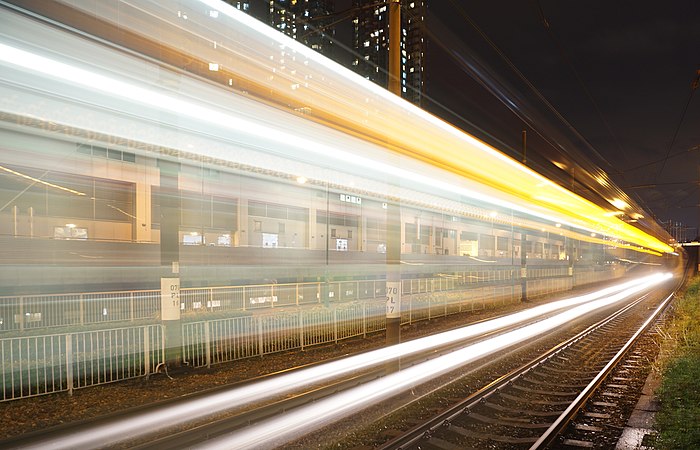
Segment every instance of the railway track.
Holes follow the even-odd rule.
[[[494,381],[453,406],[426,420],[384,444],[381,449],[463,449],[467,448],[536,449],[567,446],[583,448],[596,446],[587,436],[602,430],[598,425],[586,425],[592,420],[602,420],[610,416],[610,412],[581,411],[582,406],[595,394],[596,390],[665,307],[672,296],[668,297],[655,308],[652,315],[644,314],[649,305],[648,296],[644,296],[619,309],[590,327],[528,363]],[[625,385],[612,379],[605,385],[607,390],[624,389]],[[613,402],[600,400],[591,404],[600,408],[615,406]],[[577,424],[572,424],[572,419],[581,413]]]
[[[447,332],[429,338],[436,342],[418,352],[422,339],[401,344],[411,351],[401,358],[402,370],[387,376],[387,366],[394,358],[381,359],[387,348],[297,370],[230,387],[150,406],[143,411],[131,411],[38,434],[0,443],[23,448],[101,448],[107,446],[121,448],[185,448],[223,439],[230,435],[253,433],[282,416],[285,421],[289,415],[344,395],[355,401],[351,394],[355,388],[380,383],[395,376],[408,376],[412,387],[433,378],[418,379],[406,374],[436,360],[450,361],[457,354],[484,344],[489,340],[502,340],[501,349],[513,347],[513,342],[503,340],[508,335],[519,335],[528,329],[570,313],[567,299]],[[585,387],[615,351],[610,336],[618,333],[646,300],[641,298],[620,309],[609,317],[551,350],[549,354],[492,383],[423,427],[405,435],[403,439],[390,442],[384,448],[431,448],[432,443],[450,442],[439,434],[454,427],[463,415],[469,423],[481,423],[481,430],[468,423],[459,426],[465,429],[473,428],[472,443],[478,449],[485,440],[504,443],[520,448],[552,424],[571,401],[570,397]],[[509,351],[493,350],[499,357],[483,361],[481,356],[473,356],[483,367],[505,356]],[[273,436],[262,447],[255,445],[249,448],[273,448],[275,433],[265,430]],[[311,423],[302,422],[303,435],[314,430]],[[587,365],[574,367],[570,362],[577,359],[585,361]],[[530,399],[533,403],[512,407],[522,399]],[[356,358],[374,360],[365,367]],[[463,361],[451,368],[463,372]],[[503,322],[516,316],[518,320],[507,325]],[[596,337],[610,342],[603,345],[597,343]],[[574,303],[581,305],[588,293]],[[317,372],[332,365],[331,372]],[[518,337],[516,343],[532,340]],[[619,292],[613,295],[621,298],[627,294]],[[363,409],[370,405],[358,400]],[[464,449],[465,443],[452,444]],[[545,406],[538,409],[534,405],[541,404]],[[226,443],[222,448],[232,448]],[[390,398],[394,393],[381,398]]]

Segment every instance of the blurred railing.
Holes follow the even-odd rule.
[[[295,305],[305,290],[318,293],[324,283],[187,289],[191,301],[220,301],[220,305],[207,307],[237,310],[236,317],[192,321],[197,315],[195,309],[182,323],[182,357],[190,366],[199,367],[334,342],[385,330],[384,282],[378,280],[328,283],[329,292],[337,292],[337,298],[352,297],[351,301],[338,301],[322,307],[317,294],[315,302],[299,308],[275,308],[277,302],[247,305],[230,301],[243,295],[262,296],[294,291]],[[145,325],[37,336],[23,336],[0,339],[0,348],[3,390],[3,401],[65,391],[147,375],[156,371],[165,358],[164,332],[162,325]],[[505,271],[501,274],[485,273],[468,275],[479,282],[464,282],[465,278],[430,278],[402,280],[402,324],[469,311],[481,310],[521,301],[521,281]],[[65,296],[72,300],[100,299],[107,302],[99,305],[74,305],[67,310],[76,322],[84,324],[88,317],[110,317],[100,312],[104,304],[114,305],[121,313],[114,315],[121,320],[158,316],[160,293],[156,291],[136,291],[124,293],[76,294]],[[573,277],[554,276],[527,281],[529,293],[543,294],[570,289],[573,284],[606,280],[622,275],[624,269],[612,271],[585,271]],[[35,306],[57,301],[56,296],[37,296],[25,304]],[[76,315],[90,310],[87,316]],[[61,322],[49,321],[55,327]]]
[[[9,296],[0,297],[0,332],[99,324],[158,320],[160,313],[160,291],[156,290],[127,291]],[[183,316],[190,317],[205,313],[219,313],[253,311],[281,307],[321,304],[325,305],[371,299],[383,299],[385,294],[385,280],[353,280],[341,281],[211,287],[183,288],[180,292]],[[402,279],[402,296],[424,293],[453,291],[479,287],[501,286],[501,290],[507,290],[520,283],[519,270],[510,266],[491,268],[487,270],[466,271],[428,278]],[[541,295],[570,289],[576,286],[613,278],[624,273],[624,269],[599,271],[578,269],[570,277],[566,266],[528,268],[528,296]],[[504,294],[496,291],[495,299]],[[485,297],[484,302],[491,301]]]
[[[2,401],[53,393],[118,381],[147,375],[156,371],[159,365],[164,362],[164,339],[162,325],[147,325],[143,326],[37,336],[16,337],[0,339],[0,365],[2,381]]]
[[[305,348],[384,330],[386,325],[384,295],[379,299],[333,304],[328,307],[268,310],[249,316],[183,323],[183,358],[195,368],[265,354]],[[491,284],[478,287],[452,279],[440,278],[402,280],[402,324],[431,319],[461,312],[487,309],[519,301],[522,295],[521,286],[514,270],[509,273],[504,270],[499,276],[492,273],[474,274],[482,281],[488,280]],[[543,278],[528,280],[529,295],[543,295],[568,290],[578,283],[589,283],[612,279],[624,275],[624,269],[604,271],[582,271],[577,279],[568,275],[568,269],[541,269]],[[498,281],[510,281],[505,284]]]
[[[61,294],[28,295],[0,297],[0,331],[14,331],[107,323],[112,322],[125,322],[146,319],[157,319],[160,313],[161,293],[156,290],[144,290],[142,291],[127,291]]]

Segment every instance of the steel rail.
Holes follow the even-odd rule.
[[[370,368],[367,373],[334,381],[326,385],[310,388],[306,391],[291,394],[287,398],[264,405],[260,407],[239,413],[232,416],[214,420],[207,423],[174,433],[162,438],[156,438],[147,443],[137,444],[130,448],[139,449],[162,448],[188,448],[203,441],[263,420],[309,403],[315,402],[325,397],[359,385],[385,375],[386,371],[385,365]],[[421,353],[401,358],[401,366],[403,367],[422,362],[450,352],[472,342],[478,342],[484,338],[502,333],[515,326],[522,326],[522,323],[487,332],[477,337],[469,338],[437,347],[427,353]],[[526,324],[538,321],[542,317],[537,317],[524,322]],[[473,322],[473,324],[485,322],[494,318],[489,318]]]
[[[514,381],[590,334],[599,329],[626,312],[644,300],[649,295],[648,293],[641,296],[636,300],[625,305],[614,312],[607,317],[591,325],[587,328],[574,336],[558,344],[537,357],[513,370],[488,384],[455,405],[409,430],[405,433],[378,447],[382,450],[397,449],[406,449],[424,439],[430,438],[435,431],[442,427],[448,427],[455,418],[463,414],[468,414],[471,409],[478,404],[497,392],[503,387]]]
[[[327,381],[323,384],[309,381],[308,385],[284,394],[286,398],[279,400],[260,400],[257,407],[250,403],[251,409],[246,410],[247,405],[232,405],[228,411],[220,411],[217,415],[230,413],[229,417],[214,420],[208,423],[194,426],[182,431],[176,430],[188,427],[184,424],[171,426],[132,438],[125,436],[117,445],[132,442],[144,448],[153,448],[154,445],[138,444],[152,438],[154,443],[162,443],[169,448],[184,442],[202,442],[200,436],[215,436],[219,429],[232,429],[268,418],[278,412],[289,410],[321,399],[326,396],[358,385],[384,375],[387,369],[381,364],[373,367],[361,368],[348,375]],[[65,437],[86,432],[97,427],[117,423],[125,418],[163,411],[187,401],[202,399],[237,388],[244,388],[249,385],[289,373],[310,368],[349,357],[363,352],[357,352],[282,370],[269,374],[242,381],[156,402],[148,405],[133,407],[101,416],[1,440],[0,447],[23,447],[53,442],[59,448],[63,448],[58,442]],[[429,351],[401,357],[401,365],[405,367],[425,361],[486,337],[499,334],[510,329],[512,325],[492,330],[479,336],[466,338],[447,344],[438,345]],[[509,314],[502,314],[474,321],[469,325],[475,325],[506,316]],[[542,316],[536,316],[516,325],[520,326],[541,320]],[[169,430],[176,432],[164,438],[158,438]],[[188,434],[195,436],[198,440],[194,441]]]
[[[637,341],[640,337],[666,308],[677,291],[674,291],[658,306],[650,316],[637,330],[634,334],[605,366],[584,389],[579,395],[552,424],[530,448],[530,450],[536,450],[546,448],[566,426],[620,361],[628,351]]]

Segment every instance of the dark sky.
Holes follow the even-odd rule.
[[[605,0],[573,1],[543,0],[429,0],[427,23],[428,43],[428,94],[432,100],[424,107],[518,158],[521,148],[521,130],[528,129],[528,165],[552,176],[552,160],[562,164],[565,177],[579,178],[576,171],[596,173],[591,167],[600,167],[633,199],[660,220],[669,220],[697,228],[700,215],[700,97],[691,87],[700,66],[700,0],[651,1]],[[351,0],[336,0],[338,10],[348,7]],[[350,32],[341,28],[339,38]],[[585,167],[572,169],[572,162]],[[594,162],[586,167],[583,158]],[[658,162],[669,155],[666,163]]]
[[[688,0],[667,2],[649,1],[608,1],[564,2],[551,0],[531,1],[507,1],[441,0],[430,2],[428,26],[432,39],[429,49],[429,92],[437,101],[463,116],[475,127],[513,150],[520,149],[519,120],[504,107],[487,106],[488,97],[474,88],[472,63],[478,65],[482,77],[507,90],[503,96],[523,106],[521,113],[534,118],[534,127],[554,140],[548,143],[534,141],[528,147],[529,156],[536,165],[538,149],[542,160],[551,159],[550,146],[560,144],[566,153],[585,155],[606,171],[618,185],[661,220],[679,221],[697,228],[700,202],[700,149],[700,93],[693,94],[692,84],[700,67],[700,2]],[[525,78],[519,77],[497,52],[501,52]],[[552,105],[553,110],[546,107],[527,81]],[[649,164],[664,159],[669,152],[672,157],[665,163]],[[456,65],[455,53],[467,61]],[[484,36],[491,40],[497,49],[488,44]],[[568,125],[558,118],[557,113],[568,121]],[[543,16],[550,27],[545,28]],[[468,19],[480,29],[480,34]]]

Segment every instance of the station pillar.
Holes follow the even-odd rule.
[[[520,268],[521,290],[521,302],[528,302],[527,293],[527,235],[524,229],[521,233],[521,261]]]
[[[386,281],[386,341],[387,345],[392,345],[400,343],[401,303],[401,269],[400,265],[401,251],[401,223],[400,204],[387,203],[386,216],[386,266],[387,270]]]
[[[180,205],[179,176],[179,163],[168,161],[160,160],[158,165],[160,170],[160,187],[159,192],[160,218],[161,292],[161,323],[164,327],[165,361],[169,367],[179,367],[182,363],[182,341],[181,318],[179,250]]]

